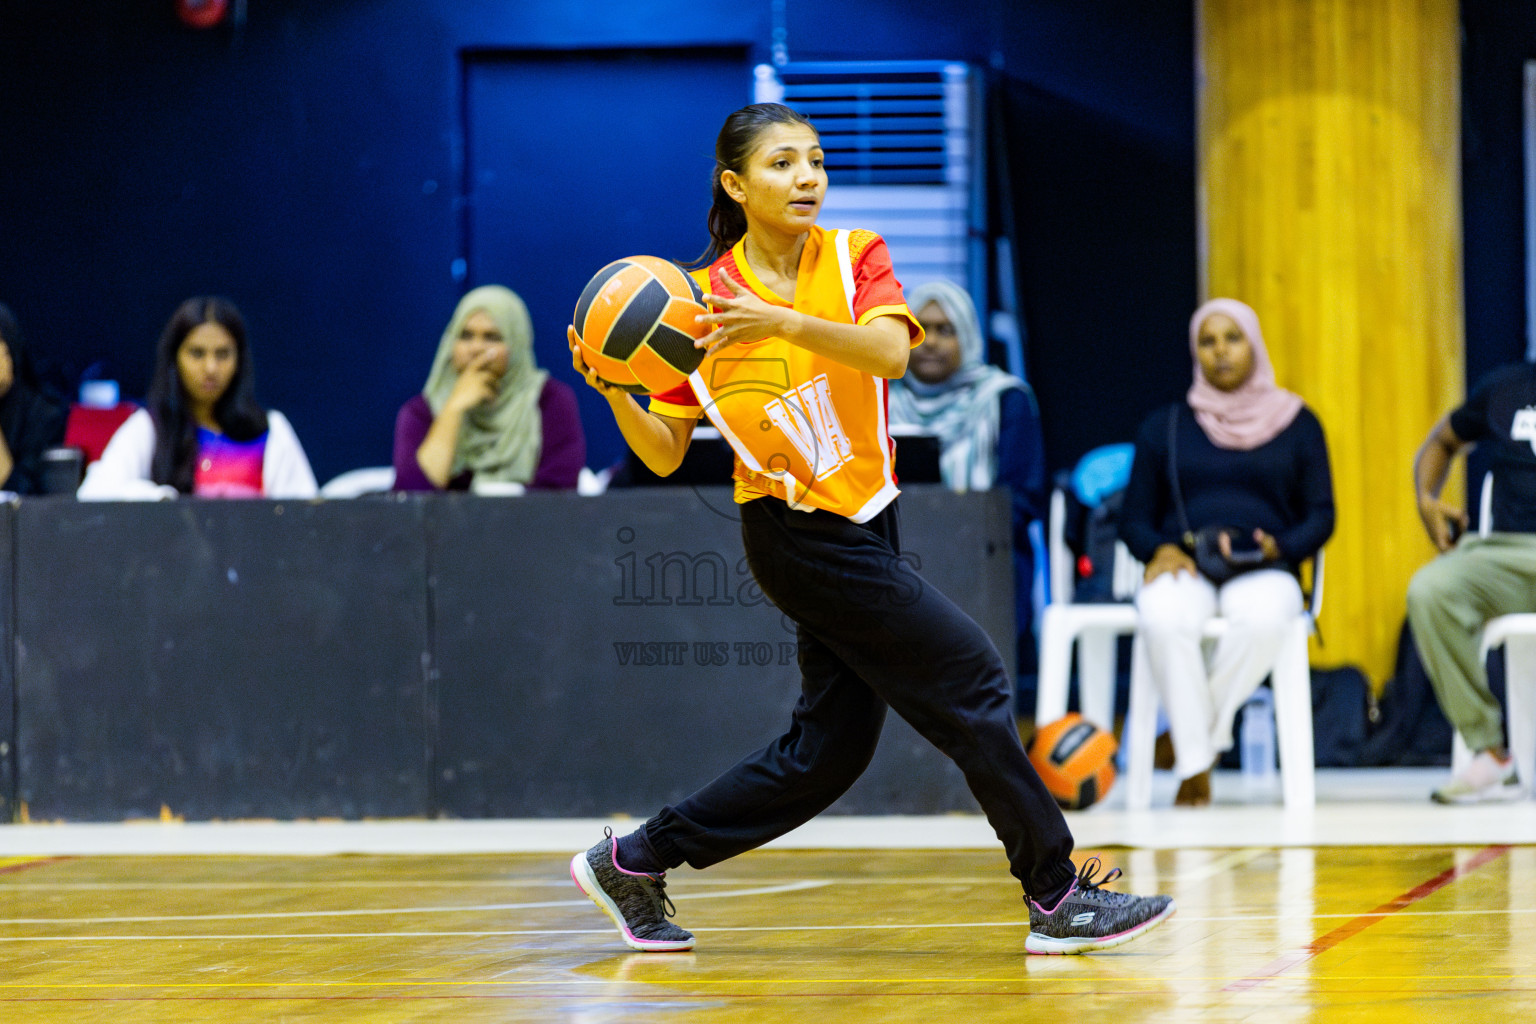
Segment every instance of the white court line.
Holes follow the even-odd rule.
[[[328,879],[323,881],[223,882],[58,882],[37,882],[17,883],[0,879],[0,893],[18,891],[86,891],[187,890],[210,889],[217,890],[288,889],[311,890],[347,887],[365,888],[436,887],[431,880],[412,881],[397,884],[388,880],[335,882]],[[965,885],[978,886],[1003,882],[1012,883],[1012,876],[1001,870],[995,874],[976,876],[889,876],[815,881],[819,884],[886,886],[891,885]],[[442,887],[470,886],[518,888],[567,888],[572,884],[567,874],[545,878],[490,880],[471,882],[446,882]],[[687,876],[685,884],[690,892],[696,887],[760,886],[763,880],[720,875],[706,876],[697,873]],[[812,880],[801,879],[796,884]]]
[[[1426,821],[1433,817],[1433,846],[1536,845],[1536,814],[1512,813],[1509,804],[1427,808],[1425,797],[1445,772],[1433,769],[1319,769],[1316,808],[1291,813],[1276,805],[1222,803],[1199,809],[1171,808],[1132,813],[1107,805],[1068,816],[1079,850],[1121,847],[1156,849],[1426,845]],[[245,822],[0,824],[0,856],[133,855],[203,855],[452,854],[569,853],[587,848],[606,825],[621,833],[637,826],[637,819],[586,818],[578,819],[522,819]],[[981,815],[873,816],[824,815],[767,845],[767,849],[998,849],[997,838]],[[1218,772],[1217,783],[1237,783]]]
[[[584,898],[558,901],[447,906],[328,910],[223,914],[60,918],[24,918],[0,919],[0,925],[148,923],[153,922],[277,919],[323,918],[357,916],[381,916],[415,914],[477,912],[590,906],[590,900]],[[767,895],[818,888],[831,884],[826,881],[806,880],[774,886],[693,894],[689,900]]]
[[[328,879],[321,881],[266,881],[232,882],[199,881],[177,882],[104,882],[16,883],[0,880],[0,892],[33,891],[159,891],[296,889],[301,890],[364,888],[537,888],[570,887],[570,880],[546,879],[491,879],[472,881],[448,881],[438,882],[427,880],[394,881],[389,880],[343,881]],[[747,884],[736,880],[733,884]]]
[[[25,918],[0,920],[0,925],[47,925],[141,923],[188,921],[323,918],[350,916],[472,912],[590,906],[590,901],[581,899],[514,904],[494,904],[436,907],[203,915],[138,916],[75,918]],[[1294,920],[1302,916],[1310,920],[1427,917],[1536,914],[1536,907],[1426,911],[1398,911],[1282,914],[1194,915],[1179,913],[1177,918],[1184,923],[1229,923]],[[1029,924],[1025,921],[872,924],[862,923],[819,925],[705,927],[691,930],[746,932],[872,930],[987,927],[1015,927]],[[301,933],[296,937],[388,937],[414,935],[479,936],[538,934],[587,933],[582,929],[532,929],[475,931],[343,933],[320,932]],[[754,889],[690,895],[687,901],[774,894],[819,888],[839,883],[806,881],[787,885]],[[0,941],[38,941],[49,937],[0,935]],[[181,936],[187,938],[258,938],[263,936],[237,935],[222,936]],[[177,937],[156,935],[150,936],[95,936],[100,939]]]
[[[335,933],[327,932],[280,934],[142,935],[0,936],[0,942],[135,941],[159,941],[169,939],[192,941],[399,938],[546,936],[599,934],[611,935],[615,929],[610,926],[605,928],[583,929],[531,929],[515,930]],[[695,933],[850,931],[903,931],[990,928],[1028,928],[1028,920],[997,922],[972,922],[912,925],[888,924],[864,924],[797,926],[757,926],[690,928]]]
[[[89,942],[178,941],[237,941],[428,938],[488,938],[525,936],[610,935],[614,929],[609,927],[586,929],[533,929],[462,931],[313,932],[309,933],[86,935],[0,936],[0,942]],[[922,931],[955,929],[1028,928],[1028,920],[1011,921],[892,924],[858,923],[823,925],[691,927],[695,934],[881,931]],[[1200,917],[1177,914],[1170,920],[1187,924],[1204,923],[1262,923],[1305,918],[1309,920],[1350,919],[1365,917],[1403,917],[1492,916],[1536,913],[1536,908],[1524,909],[1426,911],[1406,911],[1360,914],[1341,913],[1330,914],[1206,916]]]
[[[306,882],[302,881],[200,881],[186,882],[18,883],[0,882],[0,892],[99,891],[197,891],[303,890],[353,888],[453,888],[457,887],[564,888],[571,884],[564,877],[547,879],[513,879],[457,880],[438,883],[428,880],[391,881],[379,880]],[[831,880],[802,880],[768,888],[756,887],[733,893],[695,893],[695,887],[752,886],[752,880],[728,877],[688,877],[686,884],[688,898],[719,898],[732,895],[762,895],[831,885],[848,886],[983,886],[1011,883],[1011,876],[1001,874],[978,876],[955,876],[909,875]],[[1169,884],[1188,884],[1219,875],[1270,852],[1267,848],[1253,848],[1218,856],[1206,865],[1169,877]],[[590,901],[574,900],[531,904],[510,904],[402,910],[311,912],[311,916],[353,913],[411,913],[482,909],[516,909],[521,907],[584,906]],[[209,919],[217,918],[145,918],[136,920]],[[15,923],[23,919],[0,919],[0,924]],[[101,921],[126,921],[132,918],[102,918]]]
[[[562,888],[571,884],[564,875],[550,878],[490,878],[474,880],[391,880],[259,881],[202,881],[168,882],[136,881],[93,882],[16,882],[0,880],[0,892],[47,891],[163,891],[292,889],[301,890],[340,888],[459,888],[482,887],[524,888]],[[959,876],[901,874],[818,882],[848,886],[911,886],[916,885],[981,886],[1013,883],[1012,876],[1002,870],[991,874]],[[1191,883],[1206,880],[1248,863],[1278,848],[1256,847],[1222,854],[1205,865],[1166,878],[1168,883]],[[689,894],[697,887],[751,886],[760,880],[696,872],[685,877]]]

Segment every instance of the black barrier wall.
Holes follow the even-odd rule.
[[[18,795],[31,819],[110,820],[170,813],[191,819],[412,816],[429,811],[424,765],[427,752],[425,561],[421,504],[405,502],[300,503],[183,501],[165,504],[102,504],[44,500],[22,503],[18,513],[16,599]]]
[[[614,492],[597,499],[550,493],[507,499],[430,495],[310,503],[185,501],[167,504],[86,504],[42,499],[14,509],[16,661],[15,790],[31,819],[108,820],[169,814],[193,818],[644,816],[681,797],[783,730],[799,689],[792,632],[750,582],[728,489],[661,488]],[[904,545],[927,579],[977,618],[1003,651],[1013,646],[1008,504],[1002,494],[959,496],[924,486],[901,496]],[[848,813],[928,813],[976,809],[957,769],[893,715],[871,769],[833,810]]]
[[[15,558],[14,553],[15,515],[19,501],[0,503],[0,821],[12,820],[16,816],[15,727],[15,698],[14,585]]]
[[[536,502],[440,501],[428,519],[440,716],[436,792],[441,812],[466,817],[649,814],[675,801],[784,731],[799,691],[794,632],[758,591],[744,563],[737,512],[728,488],[614,491],[599,501],[551,494]],[[904,543],[931,583],[948,592],[987,627],[1001,649],[1012,650],[1013,618],[1006,502],[922,487],[901,496]],[[871,769],[833,809],[853,813],[926,813],[975,807],[957,769],[893,715]]]

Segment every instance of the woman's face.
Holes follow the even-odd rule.
[[[749,222],[790,234],[805,233],[815,222],[828,184],[823,152],[816,132],[807,126],[798,124],[771,124],[758,135],[754,149],[740,172],[727,170],[721,174],[722,183],[732,197],[742,205]]]
[[[187,334],[177,351],[177,367],[181,383],[194,409],[210,410],[227,390],[237,370],[237,348],[235,340],[226,328],[219,323],[210,321],[198,325]]]
[[[1227,392],[1234,391],[1246,383],[1254,370],[1254,353],[1249,339],[1232,319],[1224,314],[1216,313],[1206,318],[1200,327],[1197,338],[1196,353],[1202,374],[1209,383],[1220,390]]]
[[[454,344],[451,359],[451,364],[456,373],[462,373],[477,360],[484,358],[483,366],[497,378],[505,374],[508,364],[508,351],[505,337],[491,316],[483,310],[476,310],[466,319]]]
[[[923,342],[910,352],[909,370],[918,380],[928,384],[937,384],[949,378],[961,365],[961,350],[955,326],[937,301],[930,301],[917,311],[916,317],[926,333]]]

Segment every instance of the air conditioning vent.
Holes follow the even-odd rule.
[[[985,250],[979,243],[980,177],[971,166],[978,156],[973,125],[978,121],[974,73],[967,65],[953,62],[792,62],[776,67],[764,65],[756,69],[755,97],[759,102],[782,102],[808,116],[817,127],[825,153],[830,187],[820,221],[826,227],[859,227],[877,231],[885,238],[902,282],[909,287],[932,278],[945,278],[967,287],[984,304]]]
[[[840,184],[945,184],[948,180],[950,153],[946,120],[945,82],[938,73],[923,75],[886,75],[876,80],[844,75],[784,75],[784,102],[810,117],[821,133],[830,181]]]

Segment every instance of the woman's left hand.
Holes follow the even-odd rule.
[[[599,392],[603,397],[612,401],[617,401],[627,396],[627,392],[603,380],[586,362],[582,354],[579,337],[573,326],[568,325],[567,335],[569,348],[572,354],[572,367],[585,381],[590,386]]]
[[[697,322],[716,325],[714,330],[695,342],[695,348],[706,348],[706,354],[713,354],[720,349],[732,344],[755,341],[771,336],[783,336],[786,332],[785,325],[787,318],[799,316],[793,310],[773,305],[765,301],[727,276],[722,275],[722,279],[732,294],[728,296],[709,294],[704,297],[714,310],[696,317]]]
[[[1278,543],[1273,536],[1260,529],[1256,528],[1252,534],[1255,544],[1259,547],[1266,562],[1278,561],[1281,555]],[[1222,532],[1219,537],[1218,542],[1219,549],[1224,558],[1230,559],[1233,553],[1230,536],[1227,532]]]

